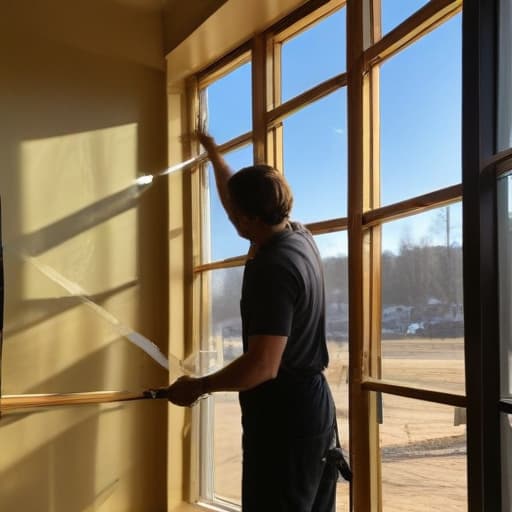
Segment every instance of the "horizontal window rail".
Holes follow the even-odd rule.
[[[431,402],[455,406],[463,408],[467,406],[467,400],[466,396],[437,390],[411,387],[398,382],[373,378],[368,377],[363,380],[361,385],[364,390],[378,392]]]
[[[202,89],[224,76],[239,66],[248,62],[251,60],[251,49],[252,39],[250,39],[234,50],[212,64],[207,68],[197,74],[197,78],[200,90]]]
[[[306,224],[305,227],[310,230],[313,235],[325,234],[343,231],[348,228],[348,219],[344,217]],[[235,267],[244,265],[247,259],[246,254],[199,265],[193,268],[194,273],[198,273],[208,271]]]
[[[346,0],[309,0],[289,15],[278,22],[265,31],[265,36],[273,37],[274,43],[282,43],[306,30],[319,21],[342,7],[346,5]]]
[[[347,85],[347,73],[341,73],[323,82],[304,92],[280,105],[267,113],[267,127],[270,128],[281,122],[284,118],[304,107],[314,102]]]
[[[391,31],[372,46],[365,51],[364,56],[365,68],[368,70],[371,66],[375,65],[397,53],[420,38],[424,35],[438,26],[461,10],[462,4],[462,0],[431,0],[423,7]]]
[[[214,270],[222,269],[231,268],[244,265],[247,259],[247,256],[235,256],[227,259],[204,264],[199,265],[193,268],[193,272],[197,273]]]
[[[512,168],[512,148],[509,148],[498,153],[484,163],[483,167],[482,172],[486,172],[490,171],[495,172],[497,178],[503,175],[508,173]]]
[[[252,131],[240,135],[226,142],[219,145],[218,149],[221,154],[224,154],[249,144],[252,142]]]
[[[366,228],[400,218],[408,216],[460,201],[462,198],[462,183],[419,196],[418,196],[393,204],[381,207],[368,211],[363,214],[363,223]]]

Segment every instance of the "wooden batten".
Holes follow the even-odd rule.
[[[5,395],[0,398],[0,412],[7,413],[23,409],[42,408],[60,406],[70,406],[116,402],[149,399],[151,398],[140,392],[114,391],[101,391],[97,392],[69,393],[38,394]]]

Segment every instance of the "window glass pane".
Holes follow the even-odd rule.
[[[315,236],[315,240],[320,251],[323,262],[326,298],[326,333],[330,362],[325,374],[330,386],[336,406],[339,433],[343,451],[348,461],[348,442],[349,438],[348,423],[348,284],[347,232],[343,232]],[[339,484],[337,487],[336,512],[349,512],[349,484]]]
[[[242,65],[208,86],[204,91],[207,98],[208,130],[215,138],[217,143],[223,143],[243,133],[251,131],[252,127],[251,73],[251,62]]]
[[[429,1],[427,0],[381,0],[382,10],[382,33],[385,34],[394,28],[410,16]]]
[[[282,102],[286,101],[325,80],[346,71],[346,30],[345,9],[343,8],[317,23],[307,30],[288,40],[283,44],[281,61],[282,71]]]
[[[236,503],[240,503],[241,488],[241,419],[237,393],[216,393],[212,396],[214,429],[213,437],[214,463],[214,492],[216,496],[225,498]],[[209,346],[216,346],[219,352],[223,354],[223,365],[227,364],[242,353],[242,337],[241,333],[240,300],[243,271],[243,266],[227,269],[221,269],[210,272],[210,298],[211,310]]]
[[[381,170],[382,204],[388,204],[458,183],[461,177],[461,17],[458,15],[381,65]]]
[[[511,269],[512,261],[512,176],[509,175],[498,180],[498,220],[499,274],[500,302],[500,327],[501,349],[501,393],[503,397],[512,397],[512,309],[511,305],[512,291],[512,273]]]
[[[464,393],[464,363],[462,282],[461,205],[456,204],[385,224],[382,229],[382,377],[390,380],[405,381],[415,386],[426,388],[442,388],[449,392]]]
[[[498,95],[498,151],[504,150],[512,146],[512,52],[512,3],[508,0],[501,0],[500,4],[499,27],[499,72]]]
[[[382,469],[383,512],[407,511],[421,512],[442,511],[467,511],[466,440],[465,409],[389,395],[376,395],[383,423],[379,426]]]
[[[216,187],[213,169],[210,162],[207,167],[209,193],[210,217],[210,235],[211,257],[206,256],[206,261],[215,261],[235,256],[243,255],[247,253],[249,246],[249,242],[239,236],[229,219],[220,201]],[[252,144],[233,151],[224,155],[225,160],[234,172],[253,164],[253,147]]]
[[[501,415],[501,442],[502,464],[501,468],[502,492],[502,512],[510,512],[512,509],[512,488],[511,484],[512,480],[512,415],[503,413]]]
[[[283,124],[283,133],[284,147],[283,151],[284,165],[284,172],[294,194],[294,205],[291,218],[304,223],[326,219],[346,216],[347,206],[347,138],[346,89],[341,89],[303,109],[285,120]]]

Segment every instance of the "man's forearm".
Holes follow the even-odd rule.
[[[242,391],[250,389],[274,377],[268,367],[251,357],[250,354],[246,353],[238,358],[222,369],[215,373],[200,379],[202,387],[203,393],[209,393],[221,391]]]
[[[212,137],[208,137],[202,142],[208,154],[208,156],[212,164],[214,171],[216,185],[221,202],[229,216],[231,212],[231,206],[227,189],[227,184],[233,173],[232,171],[220,153]]]

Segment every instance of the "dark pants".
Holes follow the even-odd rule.
[[[336,469],[326,463],[324,457],[330,446],[333,438],[333,432],[330,428],[326,433],[317,436],[280,443],[270,441],[264,446],[261,440],[251,440],[244,435],[243,446],[242,512],[335,512],[335,495],[337,475]]]
[[[335,512],[336,468],[326,463],[325,457],[332,444],[334,433],[335,409],[329,388],[322,373],[299,379],[277,379],[255,393],[249,400],[244,395],[243,419],[243,455],[242,512]]]

